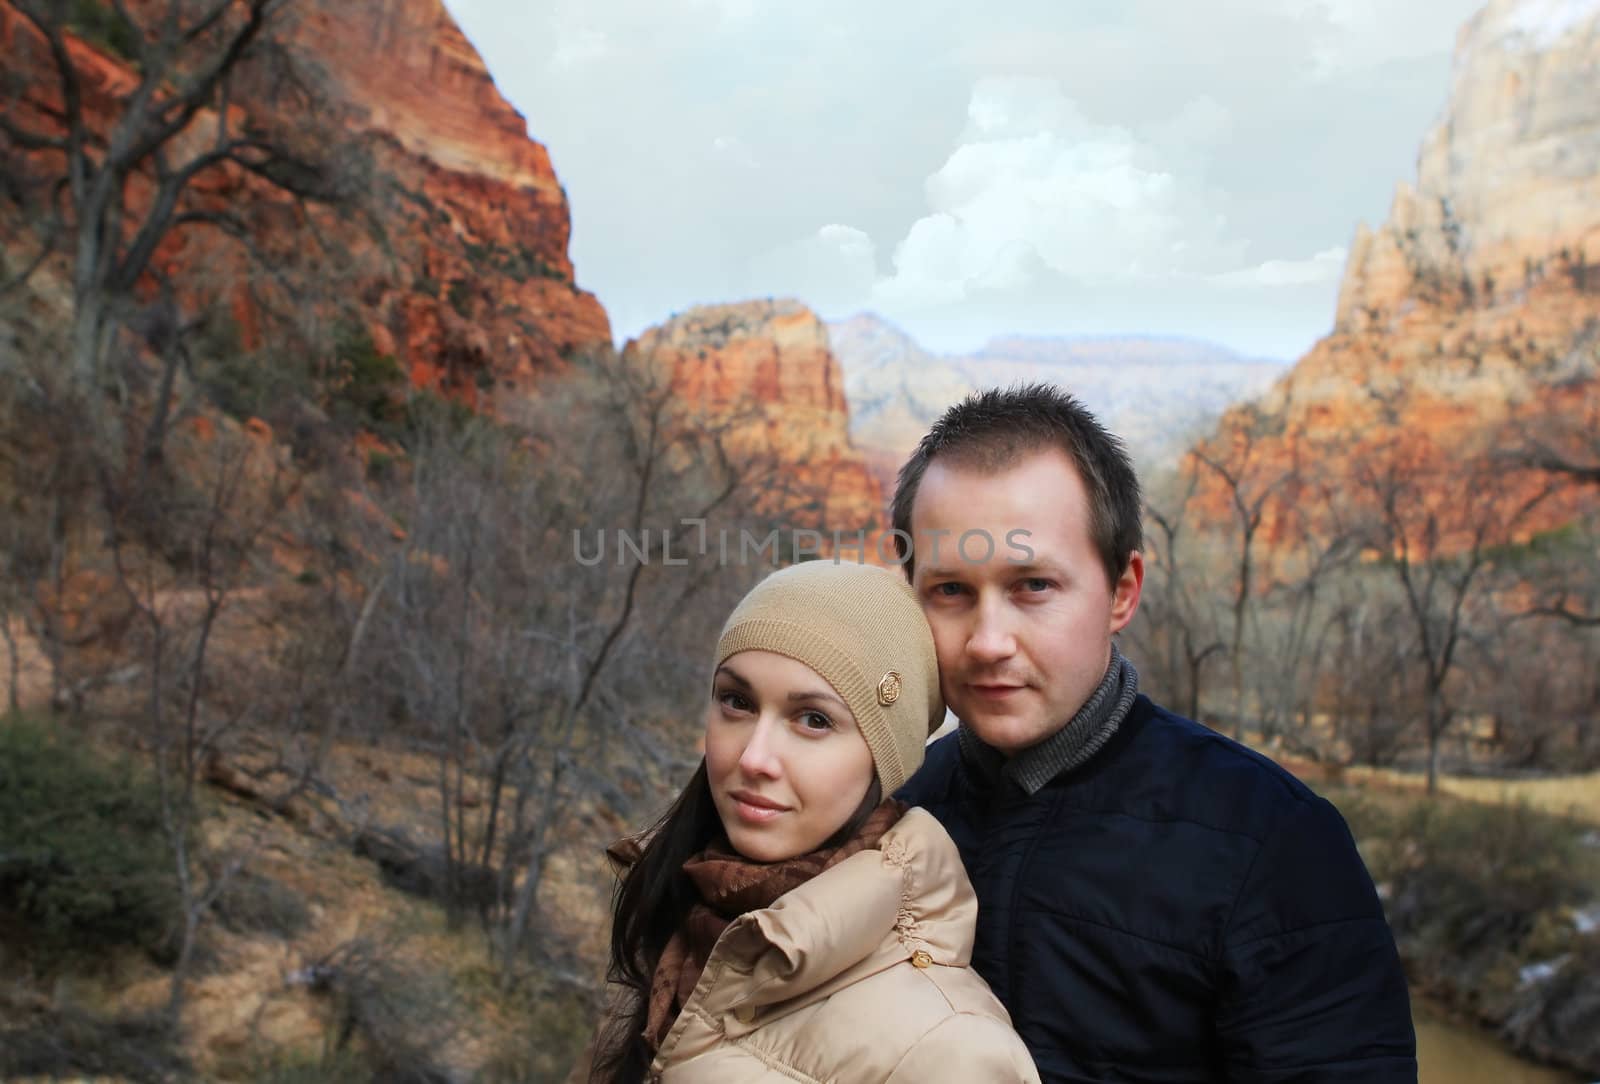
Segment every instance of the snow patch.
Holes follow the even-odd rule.
[[[1600,15],[1600,0],[1522,0],[1504,11],[1494,27],[1499,36],[1518,36],[1524,39],[1523,44],[1542,50],[1550,48],[1569,32]]]
[[[1519,985],[1524,988],[1545,982],[1554,977],[1569,960],[1571,954],[1565,954],[1552,960],[1535,963],[1522,967],[1519,972]]]

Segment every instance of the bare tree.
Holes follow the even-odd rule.
[[[1257,550],[1261,529],[1272,503],[1295,476],[1296,462],[1274,461],[1269,452],[1274,446],[1265,438],[1282,435],[1282,414],[1268,415],[1257,404],[1247,404],[1228,415],[1215,438],[1197,446],[1191,454],[1219,480],[1233,520],[1235,555],[1230,607],[1232,619],[1228,646],[1234,693],[1235,735],[1242,735],[1250,705],[1246,702],[1244,674],[1244,645],[1247,619],[1255,590]]]
[[[488,921],[505,982],[515,981],[526,955],[548,860],[571,840],[572,813],[598,798],[615,810],[630,805],[611,773],[630,767],[681,782],[681,756],[650,733],[656,723],[681,717],[699,689],[705,639],[759,568],[724,567],[717,536],[778,492],[778,457],[747,444],[748,419],[736,415],[706,417],[686,407],[646,358],[603,355],[582,360],[573,378],[554,384],[509,427],[440,416],[424,420],[406,462],[405,537],[388,559],[373,594],[369,646],[357,668],[369,688],[436,757],[442,893],[456,917],[476,907]]]
[[[88,76],[94,49],[71,31],[72,5],[45,0],[3,0],[0,16],[13,25],[22,82],[0,116],[0,138],[45,176],[50,193],[40,255],[10,285],[22,283],[54,249],[70,259],[72,308],[67,353],[72,384],[83,390],[99,389],[109,347],[135,307],[135,288],[142,282],[155,283],[168,311],[175,313],[170,286],[152,259],[171,233],[193,227],[213,228],[247,244],[249,233],[242,217],[225,203],[191,198],[204,181],[229,172],[253,178],[260,190],[297,198],[328,198],[334,190],[324,165],[248,120],[241,126],[233,92],[240,80],[290,72],[289,53],[278,40],[289,0],[175,0],[166,4],[136,5],[114,0],[105,11],[132,73],[127,87],[108,88]],[[155,418],[163,422],[179,353],[161,350],[168,358]],[[158,340],[170,338],[172,317],[144,329]]]
[[[1144,667],[1157,662],[1160,668],[1151,675],[1157,687],[1167,687],[1190,719],[1201,720],[1205,664],[1227,650],[1227,642],[1217,625],[1204,563],[1204,535],[1188,545],[1195,493],[1200,478],[1196,461],[1191,459],[1181,466],[1177,474],[1151,487],[1152,498],[1146,502],[1145,516],[1159,531],[1154,538],[1147,533],[1147,579],[1142,605],[1149,612],[1129,632],[1130,639],[1144,647],[1139,656]]]
[[[261,539],[290,496],[293,482],[280,471],[271,452],[235,430],[196,438],[187,472],[136,494],[107,488],[103,506],[117,586],[135,614],[144,703],[135,707],[136,725],[151,744],[166,836],[171,850],[179,901],[176,961],[171,975],[166,1013],[170,1024],[177,1025],[202,923],[217,897],[245,860],[239,855],[228,856],[219,871],[209,872],[197,831],[201,810],[198,793],[207,767],[226,735],[245,724],[252,710],[248,697],[234,707],[218,687],[216,654],[225,613],[238,604],[253,575]]]
[[[1424,737],[1427,744],[1427,781],[1430,794],[1436,789],[1440,741],[1457,717],[1449,688],[1473,608],[1487,605],[1486,577],[1496,548],[1509,544],[1534,508],[1549,495],[1549,487],[1479,455],[1446,456],[1424,433],[1394,426],[1384,440],[1354,456],[1352,497],[1361,503],[1367,550],[1400,587],[1421,670]]]
[[[1381,768],[1396,760],[1412,737],[1419,712],[1413,675],[1413,654],[1405,634],[1405,611],[1392,585],[1381,580],[1366,583],[1371,577],[1357,577],[1351,601],[1332,612],[1329,634],[1316,676],[1316,700],[1332,718],[1335,753],[1353,762]]]
[[[1264,572],[1260,592],[1258,630],[1249,650],[1255,676],[1253,701],[1259,705],[1262,733],[1267,738],[1289,740],[1301,754],[1321,755],[1315,738],[1309,732],[1317,686],[1317,669],[1344,613],[1349,607],[1346,574],[1359,548],[1357,531],[1341,518],[1335,478],[1312,467],[1303,468],[1281,494],[1278,537]]]

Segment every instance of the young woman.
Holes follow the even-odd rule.
[[[969,967],[977,902],[954,845],[931,815],[887,799],[922,762],[925,739],[943,716],[933,642],[914,593],[894,571],[818,560],[775,572],[754,588],[729,617],[718,644],[705,718],[705,758],[683,793],[653,830],[610,849],[621,870],[612,934],[613,1011],[600,1029],[589,1079],[600,1084],[830,1081],[845,1084],[1038,1081],[1038,1075],[1004,1008]]]

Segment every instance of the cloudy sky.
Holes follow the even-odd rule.
[[[445,0],[501,87],[548,150],[571,201],[577,278],[605,304],[620,339],[696,304],[777,295],[799,296],[829,319],[868,309],[889,317],[933,349],[964,349],[1009,332],[1065,334],[1157,333],[1211,339],[1249,354],[1294,359],[1329,329],[1346,250],[1358,221],[1382,221],[1397,181],[1414,177],[1417,146],[1445,103],[1454,34],[1480,2],[1475,0],[815,0]]]

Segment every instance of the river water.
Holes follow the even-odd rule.
[[[1528,1063],[1514,1056],[1494,1037],[1464,1024],[1449,1021],[1425,1004],[1415,1004],[1414,1015],[1418,1044],[1419,1084],[1581,1084],[1582,1078],[1568,1073]]]

